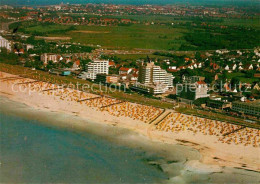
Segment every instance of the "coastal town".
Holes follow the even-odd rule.
[[[0,94],[11,99],[36,108],[66,113],[99,121],[106,124],[132,129],[148,137],[152,140],[170,143],[174,141],[184,145],[191,145],[202,152],[208,149],[214,150],[210,156],[205,153],[205,158],[210,163],[247,169],[259,172],[259,159],[257,162],[257,154],[260,144],[260,46],[255,36],[249,36],[239,41],[229,42],[227,37],[235,38],[245,33],[257,35],[260,31],[258,26],[253,25],[236,26],[228,21],[247,20],[255,21],[259,15],[258,11],[249,7],[215,7],[183,5],[124,5],[102,4],[63,4],[36,7],[32,6],[17,7],[6,5],[0,6],[0,20],[3,20],[0,27]],[[134,45],[135,39],[148,40],[144,45]],[[113,34],[120,34],[125,31],[119,38],[113,39]],[[156,28],[163,29],[166,33],[157,33]],[[180,34],[175,38],[168,35]],[[237,153],[237,158],[230,157]],[[154,20],[154,16],[161,17]]]
[[[202,53],[198,52],[190,56],[179,56],[174,54],[163,52],[155,52],[153,58],[148,57],[151,54],[142,54],[143,59],[131,60],[123,60],[114,56],[114,54],[102,49],[93,49],[86,46],[79,46],[60,44],[53,45],[52,51],[63,49],[67,51],[64,53],[37,53],[38,41],[31,37],[25,39],[31,44],[9,40],[3,36],[0,37],[1,54],[10,55],[17,60],[17,64],[32,69],[47,71],[51,75],[60,75],[66,77],[71,77],[89,81],[107,86],[113,85],[117,88],[124,88],[129,93],[138,93],[151,98],[155,98],[169,102],[175,105],[180,103],[201,109],[210,110],[238,117],[250,119],[254,121],[259,121],[259,108],[260,88],[259,84],[260,70],[260,49],[256,48],[252,50],[219,50]],[[4,35],[13,34],[4,31]],[[86,50],[86,52],[78,52],[78,50]]]

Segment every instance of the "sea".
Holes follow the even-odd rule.
[[[192,161],[198,161],[201,157],[200,153],[195,149],[181,145],[171,145],[151,141],[143,136],[128,130],[108,125],[103,125],[72,115],[35,109],[23,104],[12,101],[7,98],[0,96],[0,183],[101,183],[169,183],[256,183],[260,182],[259,173],[245,170],[230,168],[221,168],[221,172],[219,171],[201,170],[194,168],[187,164]],[[78,120],[87,124],[85,129],[74,127],[72,122],[77,122]]]

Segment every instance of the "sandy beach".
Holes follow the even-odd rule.
[[[57,86],[32,79],[25,78],[2,72],[0,72],[0,95],[7,97],[12,100],[26,104],[37,109],[42,109],[57,112],[61,112],[77,116],[93,121],[129,129],[134,131],[147,137],[151,140],[171,144],[179,144],[189,146],[199,150],[202,156],[199,164],[192,162],[189,163],[190,167],[197,168],[219,172],[223,166],[241,168],[260,172],[260,130],[242,127],[225,122],[216,121],[178,113],[173,110],[166,110],[148,106],[126,102],[104,96],[79,91],[72,89],[61,89]],[[79,122],[71,122],[71,126],[80,127],[87,126]]]

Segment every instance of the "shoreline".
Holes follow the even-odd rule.
[[[127,129],[146,137],[152,142],[165,143],[171,145],[175,145],[177,144],[187,146],[198,150],[202,156],[200,160],[201,164],[205,164],[209,167],[214,168],[218,170],[222,167],[229,167],[260,172],[259,164],[260,166],[260,152],[259,147],[256,147],[221,143],[217,141],[216,137],[208,135],[204,135],[199,133],[195,134],[187,131],[177,132],[161,131],[153,124],[149,124],[139,119],[134,119],[122,116],[114,116],[106,110],[102,111],[97,110],[96,107],[92,107],[84,106],[81,104],[72,100],[64,101],[61,100],[54,95],[39,94],[37,91],[29,96],[27,92],[23,93],[16,93],[11,90],[11,84],[17,82],[15,80],[8,84],[3,82],[0,86],[0,95],[8,98],[13,101],[23,103],[36,109],[54,112],[64,113],[82,118],[96,123],[109,125]],[[84,127],[84,124],[69,124],[72,126]],[[6,76],[16,76],[6,73],[2,73]],[[176,112],[169,110],[170,113],[174,114]],[[198,165],[193,164],[195,168]],[[185,117],[184,115],[180,115]]]

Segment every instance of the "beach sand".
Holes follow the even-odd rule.
[[[247,144],[248,141],[236,144],[232,141],[220,141],[221,135],[210,135],[207,129],[200,129],[193,127],[197,131],[191,131],[186,124],[192,124],[188,121],[210,121],[208,120],[197,119],[195,117],[182,114],[178,114],[172,110],[167,110],[170,118],[167,117],[157,125],[148,123],[163,112],[163,110],[151,107],[125,102],[119,104],[114,106],[112,104],[119,102],[114,99],[107,99],[103,97],[93,100],[78,102],[81,99],[98,97],[97,95],[86,93],[82,93],[68,89],[66,92],[57,90],[43,91],[50,89],[51,85],[44,83],[37,83],[16,85],[18,84],[33,81],[32,79],[16,79],[17,76],[1,72],[0,81],[0,95],[7,97],[14,101],[20,102],[37,109],[47,110],[53,112],[61,112],[80,117],[92,121],[128,129],[136,132],[148,138],[152,141],[166,143],[170,145],[174,145],[178,144],[188,146],[197,149],[202,156],[199,164],[191,161],[187,163],[187,169],[195,169],[205,171],[219,172],[223,166],[252,170],[260,172],[260,155],[258,130],[245,129],[241,130],[241,137],[251,131],[256,140],[249,142],[252,144]],[[84,128],[85,124],[80,122],[71,122],[68,126],[80,128]],[[219,128],[213,127],[214,132],[219,132]],[[29,93],[28,89],[34,89],[41,88]],[[130,107],[133,112],[127,113]],[[230,128],[228,123],[224,127]],[[100,107],[110,105],[109,107],[102,108]],[[23,93],[19,88],[24,89]],[[176,126],[176,122],[181,124]],[[233,128],[240,128],[238,127],[230,127]],[[221,134],[226,133],[221,131]]]

